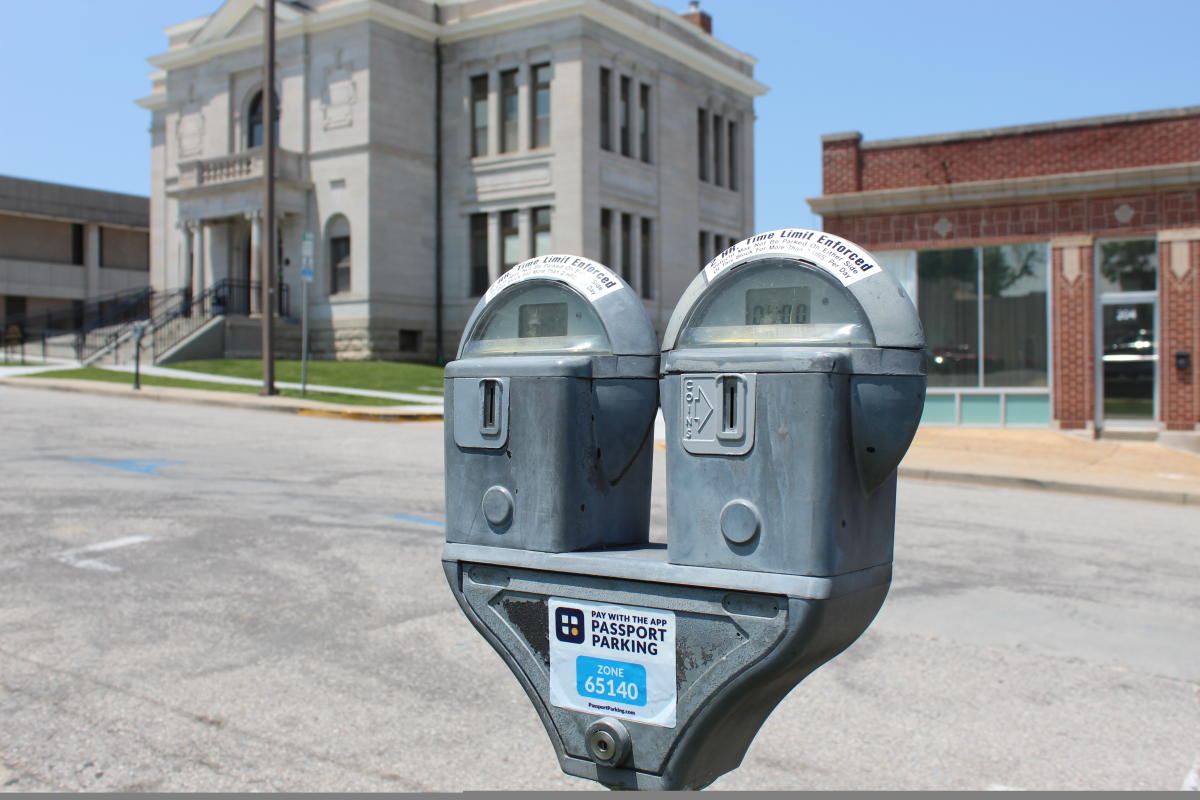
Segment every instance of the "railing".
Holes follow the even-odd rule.
[[[22,356],[39,352],[43,359],[52,354],[62,357],[68,353],[77,358],[86,336],[98,330],[120,325],[148,317],[155,294],[151,288],[143,288],[113,294],[30,313],[6,316],[0,326],[0,342],[10,354],[20,349]]]
[[[151,349],[154,361],[216,317],[231,314],[246,314],[257,313],[261,308],[261,282],[227,279],[223,279],[185,304],[181,303],[171,312],[152,320],[147,332],[151,337]],[[276,296],[277,304],[276,312],[282,319],[290,316],[290,299],[287,284],[278,284]]]
[[[179,177],[177,185],[179,189],[190,189],[261,178],[264,170],[264,151],[259,147],[237,153],[211,158],[190,160],[179,163]],[[305,180],[304,159],[302,155],[277,148],[276,172],[279,179],[297,181]]]
[[[77,332],[76,359],[86,365],[94,362],[132,336],[136,325],[164,317],[180,307],[190,303],[190,289],[179,289],[166,292],[152,293],[141,314],[118,325]]]

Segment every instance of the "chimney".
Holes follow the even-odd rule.
[[[712,17],[700,9],[700,3],[696,0],[690,0],[688,12],[681,14],[682,18],[701,28],[707,34],[712,35]]]

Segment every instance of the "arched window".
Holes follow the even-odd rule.
[[[260,90],[254,95],[249,104],[247,113],[246,144],[247,148],[254,148],[263,145],[263,129],[264,125],[263,108],[263,92]],[[273,93],[274,99],[273,121],[274,119],[273,137],[274,143],[278,146],[279,138],[279,127],[280,109],[278,96]]]
[[[351,244],[350,225],[345,216],[339,214],[331,218],[327,224],[327,232],[330,272],[330,294],[337,294],[351,291]]]

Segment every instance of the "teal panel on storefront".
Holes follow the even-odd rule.
[[[1006,402],[1006,425],[1050,425],[1050,399],[1048,395],[1008,395]]]
[[[920,424],[956,424],[955,395],[939,395],[927,394]]]
[[[962,400],[961,422],[965,425],[998,425],[1002,423],[1001,412],[1001,395],[963,395]]]

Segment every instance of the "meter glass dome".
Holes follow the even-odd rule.
[[[502,292],[481,314],[465,344],[461,357],[542,353],[612,353],[612,347],[602,324],[591,304],[563,284],[555,282],[528,281]]]
[[[815,344],[874,346],[873,332],[864,312],[849,291],[821,270],[795,259],[770,258],[735,269],[720,277],[693,310],[680,335],[679,347],[692,347]]]

